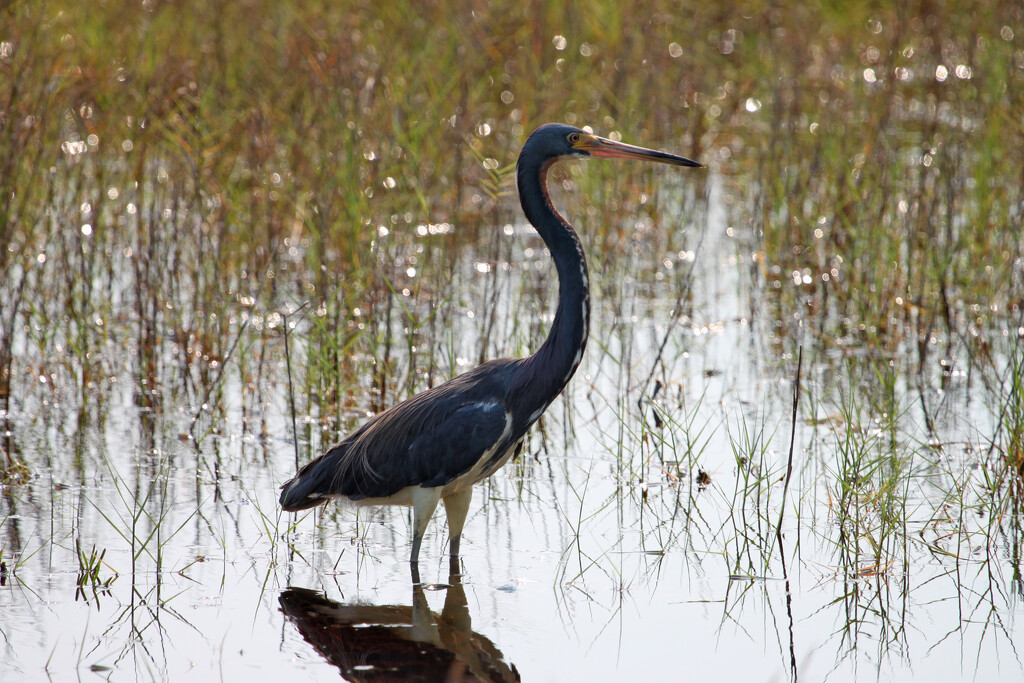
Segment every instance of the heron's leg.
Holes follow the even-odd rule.
[[[462,531],[466,520],[472,496],[472,486],[447,496],[443,499],[450,533],[450,556],[459,556],[459,551]]]
[[[413,526],[413,540],[410,563],[417,564],[420,547],[427,526],[433,514],[440,499],[441,486],[428,488],[418,487],[413,492],[412,496],[414,517]]]

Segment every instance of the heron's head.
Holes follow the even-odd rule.
[[[534,155],[546,161],[552,161],[567,157],[623,158],[643,160],[689,167],[703,167],[700,163],[683,157],[651,149],[630,145],[594,135],[576,127],[565,124],[552,123],[540,126],[531,134],[523,148],[523,155]]]

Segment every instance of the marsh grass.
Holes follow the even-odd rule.
[[[729,428],[729,436],[737,472],[729,508],[729,523],[732,530],[725,542],[726,552],[730,557],[731,577],[747,576],[766,577],[772,564],[772,544],[776,527],[770,519],[773,501],[777,488],[775,484],[784,478],[785,470],[772,451],[772,442],[779,425],[769,426],[769,416],[763,413],[753,415],[750,421],[744,419],[738,426]]]
[[[530,122],[555,117],[615,128],[619,112],[647,112],[629,127],[648,140],[689,138],[696,157],[707,143],[729,151],[722,168],[755,166],[760,177],[750,219],[775,319],[800,301],[820,339],[891,350],[908,339],[926,366],[939,329],[948,341],[991,317],[974,292],[1007,302],[1021,240],[1013,231],[974,228],[1011,223],[1020,201],[1010,186],[997,186],[1015,160],[998,138],[1014,130],[1004,118],[984,116],[986,101],[1012,105],[1018,89],[999,87],[1000,66],[1013,61],[1012,42],[993,35],[977,50],[977,28],[937,37],[915,15],[855,10],[842,21],[859,26],[856,37],[835,38],[820,54],[778,49],[788,35],[821,18],[794,11],[783,29],[769,12],[747,19],[748,29],[715,30],[697,40],[666,40],[687,50],[652,51],[661,35],[684,35],[691,22],[651,25],[643,43],[617,21],[584,23],[573,40],[591,59],[556,62],[566,51],[536,31],[570,11],[557,2],[529,21],[515,4],[478,13],[462,34],[487,37],[488,50],[528,44],[534,57],[500,66],[481,59],[460,40],[428,42],[416,27],[454,27],[460,5],[383,7],[372,32],[360,27],[368,7],[350,14],[322,5],[247,15],[215,3],[208,23],[183,22],[170,8],[126,9],[117,22],[65,8],[10,7],[14,37],[2,64],[12,78],[7,107],[28,117],[4,127],[9,202],[4,215],[4,320],[0,351],[4,400],[9,400],[13,349],[27,320],[32,347],[70,352],[80,394],[111,370],[96,353],[96,322],[133,316],[145,395],[164,373],[156,366],[162,344],[176,348],[180,377],[198,406],[212,389],[238,318],[248,308],[275,310],[281,298],[316,304],[309,342],[307,391],[339,432],[335,411],[348,394],[361,344],[369,341],[376,364],[374,410],[389,402],[388,377],[406,373],[403,396],[418,388],[416,353],[407,367],[391,369],[394,329],[407,327],[406,352],[441,300],[427,283],[451,269],[456,234],[476,237],[497,215],[490,206],[509,192],[510,159]],[[616,278],[614,264],[627,244],[650,249],[630,265],[639,278],[659,271],[646,265],[676,251],[673,231],[650,230],[664,215],[660,193],[629,170],[593,165],[583,176],[573,170],[561,182],[593,208],[584,219],[595,272]],[[614,59],[641,59],[640,78],[608,77],[609,90],[555,99],[580,77],[615,74]],[[407,226],[440,224],[457,217],[440,253],[430,241],[391,245]],[[438,266],[419,269],[409,288],[395,276],[413,255]],[[693,66],[728,54],[724,81]],[[56,284],[59,307],[42,307],[35,293]],[[453,373],[453,367],[435,368],[430,353],[424,385]],[[62,318],[61,342],[32,320]],[[376,333],[366,338],[355,311],[372,311]],[[816,88],[795,88],[795,73],[808,69]],[[680,98],[642,107],[655,92],[678,92]],[[881,131],[865,147],[854,122]],[[254,22],[246,42],[228,28]],[[461,68],[418,69],[427,53],[433,63]],[[1013,21],[1003,9],[991,9],[992,21]],[[838,18],[811,32],[812,46]],[[782,74],[759,88],[752,85],[765,73]],[[737,145],[740,130],[764,132]],[[941,82],[929,77],[941,66],[949,73]],[[186,46],[198,46],[205,59],[195,60]],[[641,16],[663,15],[655,2]],[[676,315],[686,315],[683,288]],[[494,317],[481,330],[490,340]],[[407,319],[425,301],[428,311]]]
[[[87,602],[91,599],[98,601],[102,595],[110,596],[110,586],[118,576],[117,572],[111,569],[104,561],[106,549],[97,554],[95,545],[89,553],[83,550],[80,543],[76,542],[76,553],[78,557],[79,567],[77,582],[79,591],[76,595],[76,600],[80,598]],[[100,573],[105,568],[111,574],[105,578],[101,578]]]
[[[832,510],[838,525],[837,548],[840,566],[851,575],[876,572],[883,573],[895,562],[905,563],[907,559],[905,551],[909,520],[906,514],[907,488],[909,481],[909,452],[894,443],[885,430],[866,423],[860,406],[853,400],[847,398],[839,405],[843,428],[835,430],[837,462],[829,477],[836,483],[830,491],[834,504]]]
[[[1010,353],[1004,375],[1000,383],[1000,399],[995,437],[991,446],[1002,458],[1013,481],[1012,485],[1019,493],[1021,489],[1021,482],[1024,478],[1024,344],[1019,336]]]

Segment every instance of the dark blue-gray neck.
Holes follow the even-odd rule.
[[[528,143],[520,157],[517,168],[517,183],[521,203],[526,216],[545,242],[556,266],[559,285],[558,305],[552,327],[540,348],[523,362],[513,383],[513,400],[518,404],[517,417],[528,425],[556,398],[574,374],[582,358],[589,331],[589,276],[581,242],[572,227],[553,207],[546,186],[547,170],[555,160],[532,153]]]

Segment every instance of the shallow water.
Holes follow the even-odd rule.
[[[28,483],[4,487],[0,513],[5,580],[0,595],[3,680],[302,679],[372,679],[390,669],[429,680],[452,670],[492,680],[831,680],[1020,680],[1024,667],[1016,643],[1021,642],[1020,502],[985,503],[983,452],[996,420],[975,379],[958,374],[942,388],[897,377],[891,390],[902,416],[891,430],[873,409],[842,411],[839,398],[863,381],[856,363],[806,342],[792,484],[787,494],[781,536],[775,534],[789,444],[790,404],[797,359],[779,351],[764,319],[742,237],[732,237],[713,182],[709,202],[681,238],[695,253],[690,264],[659,280],[595,278],[594,334],[579,374],[545,417],[521,458],[478,487],[463,537],[461,576],[449,577],[443,514],[439,511],[425,538],[421,559],[423,591],[414,591],[408,570],[409,511],[327,509],[293,517],[276,508],[278,486],[295,471],[283,343],[230,358],[211,416],[170,388],[142,401],[133,351],[81,402],[67,376],[44,383],[29,372],[20,378],[24,402],[9,414],[9,442],[33,470]],[[473,358],[481,345],[515,337],[527,314],[546,315],[547,294],[531,268],[477,268],[479,255],[467,254],[459,267],[465,290],[454,297],[456,358]],[[323,447],[315,409],[299,414],[302,461]],[[518,228],[510,236],[511,264],[529,262],[537,238]],[[490,341],[479,341],[466,311],[500,310]],[[236,369],[259,362],[269,366],[256,401]],[[693,286],[684,318],[672,318],[674,294],[682,281]],[[842,453],[857,450],[886,457],[843,471]],[[937,430],[927,432],[922,405],[930,405]],[[661,366],[653,362],[667,333]],[[882,522],[897,507],[897,526]],[[304,355],[301,334],[292,353]],[[872,467],[896,473],[887,480]],[[842,500],[843,481],[854,493]]]

